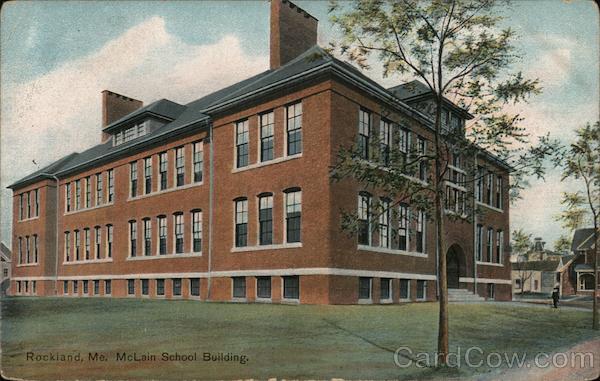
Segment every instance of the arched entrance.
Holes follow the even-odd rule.
[[[464,275],[465,269],[464,270],[465,265],[464,256],[462,248],[458,245],[454,243],[449,249],[446,256],[447,268],[447,282],[448,288],[459,288],[459,279],[461,275]]]

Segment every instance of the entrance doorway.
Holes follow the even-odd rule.
[[[448,288],[459,288],[459,279],[462,273],[464,273],[464,258],[462,250],[458,245],[454,245],[450,247],[447,253],[446,259],[447,263],[447,282]]]

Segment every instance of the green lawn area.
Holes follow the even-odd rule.
[[[420,368],[415,366],[400,368],[395,365],[393,352],[399,347],[408,346],[415,352],[435,350],[437,330],[437,303],[379,306],[298,306],[255,304],[229,304],[157,300],[81,298],[9,298],[1,299],[2,371],[5,376],[29,379],[184,379],[294,378],[403,379],[468,376],[491,371],[487,367],[451,369]],[[553,352],[600,335],[589,328],[591,317],[589,312],[564,309],[557,311],[546,307],[495,303],[491,304],[450,304],[451,352],[477,345],[483,349],[485,355],[491,351],[529,353],[544,351]],[[54,353],[65,354],[81,353],[82,362],[27,362],[27,353],[31,351],[40,354]],[[202,361],[203,352],[245,354],[249,359],[247,363]],[[198,362],[160,361],[162,352],[198,353]],[[116,353],[157,354],[158,361],[136,362],[116,361]],[[88,352],[105,354],[108,361],[89,361]]]

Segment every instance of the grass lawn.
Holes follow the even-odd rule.
[[[423,368],[415,366],[400,368],[394,364],[394,352],[398,347],[407,346],[414,352],[433,352],[436,346],[437,303],[419,303],[397,306],[303,306],[204,303],[193,301],[81,298],[9,298],[1,299],[1,327],[2,369],[4,376],[32,379],[175,379],[303,378],[396,379],[469,376],[492,371],[486,367],[437,370],[433,367]],[[486,354],[492,351],[525,353],[552,352],[569,347],[578,342],[600,336],[599,332],[590,330],[591,313],[585,311],[553,310],[547,307],[495,303],[491,304],[450,304],[451,351],[465,351],[468,347],[479,346]],[[26,360],[29,351],[39,354],[57,353],[63,355],[81,353],[82,361],[60,362],[34,362]],[[249,359],[247,363],[202,361],[203,352],[245,354]],[[161,352],[186,354],[198,352],[198,362],[161,361]],[[117,361],[117,352],[157,355],[157,361]],[[89,361],[89,352],[106,355],[106,361]],[[475,355],[470,359],[475,363],[479,357]]]

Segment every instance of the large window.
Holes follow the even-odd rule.
[[[33,216],[36,217],[40,216],[39,215],[39,191],[40,190],[36,189],[32,192],[34,192],[34,212]]]
[[[483,226],[481,225],[477,225],[476,230],[476,255],[477,261],[483,261]]]
[[[283,276],[283,299],[290,299],[299,300],[299,276]]]
[[[184,252],[184,229],[183,214],[179,213],[174,215],[175,231],[174,229],[175,236],[174,234],[175,252],[176,254],[180,254]]]
[[[85,208],[89,208],[91,205],[91,180],[90,176],[87,176],[85,179]]]
[[[159,154],[159,172],[160,190],[164,190],[167,189],[167,185],[168,177],[167,173],[168,171],[168,157],[166,152],[163,152]]]
[[[80,256],[80,243],[81,245],[80,236],[80,232],[79,230],[75,230],[75,260],[78,261],[81,259]]]
[[[72,285],[73,291],[74,294],[78,294],[78,281],[74,280]]]
[[[371,299],[372,278],[368,277],[359,277],[359,299]]]
[[[68,281],[63,281],[63,294],[67,295],[68,293],[68,289],[69,289],[68,285]]]
[[[70,232],[68,231],[67,230],[64,234],[64,238],[65,262],[70,262],[71,258],[70,255],[71,251],[70,244]]]
[[[144,194],[148,194],[152,192],[152,157],[148,157],[144,159]]]
[[[179,147],[175,149],[176,157],[176,186],[180,186],[184,185],[185,177],[185,160],[184,147]]]
[[[258,277],[256,278],[257,282],[257,298],[271,298],[271,277]]]
[[[410,132],[407,130],[402,128],[398,130],[399,132],[398,143],[399,141],[399,149],[402,159],[403,157],[404,163],[406,163],[408,158],[410,145]]]
[[[363,245],[370,245],[371,241],[371,229],[370,225],[371,219],[371,196],[367,193],[364,192],[359,194],[358,199],[358,244]]]
[[[30,192],[28,192],[24,195],[26,195],[26,218],[31,218],[31,207]]]
[[[93,291],[94,295],[98,295],[100,292],[99,293],[100,285],[100,281],[98,280],[94,280],[93,283],[93,287],[94,287]]]
[[[400,279],[400,300],[408,300],[410,297],[410,280],[408,279]]]
[[[427,147],[426,140],[420,136],[417,140],[417,153],[420,157],[418,167],[418,178],[423,181],[427,181],[427,172],[428,162],[425,156],[427,152]]]
[[[193,182],[197,183],[203,181],[203,142],[197,142],[193,144]]]
[[[39,235],[35,234],[33,236],[33,241],[34,263],[38,263],[38,258],[39,254],[38,249],[39,249],[38,240],[38,236]]]
[[[31,261],[31,251],[30,240],[30,236],[26,236],[26,263],[30,263]]]
[[[159,216],[157,219],[158,223],[159,243],[159,255],[165,255],[167,251],[167,220],[165,216]]]
[[[141,294],[147,296],[145,295],[149,295],[149,280],[147,279],[141,279],[141,290],[142,288]]]
[[[271,112],[260,115],[260,161],[262,162],[272,160],[274,157],[274,114],[271,110]]]
[[[493,183],[494,177],[493,173],[488,173],[486,177],[487,177],[486,182],[486,203],[490,205],[494,204],[493,203],[492,195],[493,187]]]
[[[173,296],[181,296],[182,286],[182,279],[180,278],[176,278],[172,279],[172,292]]]
[[[159,296],[164,296],[165,294],[164,286],[165,280],[163,279],[157,279],[156,282],[156,295]]]
[[[152,234],[151,219],[147,218],[143,220],[144,238],[144,256],[148,256],[152,255]]]
[[[246,298],[246,278],[244,277],[233,277],[232,280],[232,289],[233,287],[232,294],[233,298]]]
[[[381,210],[378,212],[380,213],[379,218],[379,247],[389,248],[390,244],[389,224],[390,218],[390,201],[386,199],[382,199],[380,202],[380,206]]]
[[[248,222],[248,203],[247,199],[239,199],[235,201],[235,247],[242,247],[247,246]]]
[[[300,102],[295,104],[287,106],[286,109],[286,113],[287,121],[286,119],[287,142],[287,155],[291,155],[300,154],[302,151],[302,103]]]
[[[107,258],[112,258],[113,240],[113,227],[112,225],[108,225],[106,226],[107,230],[107,242],[106,246],[107,254]]]
[[[495,206],[500,209],[504,208],[503,207],[503,195],[502,191],[503,187],[503,180],[502,176],[497,176],[496,181],[496,201]]]
[[[383,300],[388,300],[392,299],[392,294],[391,290],[392,280],[389,278],[381,278],[380,281],[380,299]]]
[[[391,136],[390,122],[381,118],[380,125],[380,138],[379,136],[380,144],[380,151],[379,153],[380,163],[385,166],[389,165],[389,155]]]
[[[127,291],[128,295],[135,295],[135,280],[133,279],[128,279]]]
[[[498,263],[502,263],[504,247],[504,233],[501,229],[496,232],[496,255],[495,262]]]
[[[110,295],[112,292],[111,284],[111,280],[105,280],[104,285],[105,283],[105,295]]]
[[[190,295],[193,296],[200,296],[200,279],[198,278],[192,278],[189,280],[190,284]]]
[[[416,296],[417,300],[426,300],[427,296],[427,284],[425,280],[417,280],[417,291],[416,289],[417,294]]]
[[[370,141],[371,119],[371,114],[366,111],[361,109],[359,112],[359,123],[358,130],[359,128],[358,141],[358,147],[360,158],[367,160],[369,160],[370,156]]]
[[[95,195],[96,200],[96,204],[97,206],[102,204],[103,202],[103,178],[102,173],[98,173],[95,175],[96,179],[96,197]]]
[[[23,258],[23,245],[22,241],[23,241],[22,237],[19,237],[18,240],[18,245],[19,259],[18,263],[20,264],[24,263]]]
[[[67,212],[71,211],[71,197],[72,199],[71,191],[72,193],[71,187],[71,183],[67,183],[65,187],[65,211]]]
[[[108,179],[108,202],[112,202],[114,199],[114,171],[115,170],[111,169],[107,171]]]
[[[240,168],[245,167],[249,164],[249,141],[248,120],[244,120],[236,123],[236,168]]]
[[[487,235],[487,244],[486,261],[491,262],[493,261],[493,256],[492,258],[493,252],[492,253],[493,248],[493,238],[494,232],[493,228],[488,228]]]
[[[272,212],[273,204],[273,196],[270,194],[266,195],[259,196],[259,245],[268,245],[272,244],[273,238],[273,216]]]
[[[89,281],[87,280],[83,280],[82,282],[83,290],[83,294],[88,294],[89,292]]]
[[[95,232],[94,236],[95,246],[95,259],[100,259],[101,247],[101,230],[99,226],[96,226],[94,232]]]
[[[426,215],[424,211],[420,210],[417,215],[416,239],[416,251],[420,253],[425,253],[426,249]]]
[[[81,184],[80,180],[76,180],[75,183],[75,209],[78,210],[81,208]]]
[[[399,227],[398,234],[398,248],[401,250],[409,251],[409,220],[410,216],[409,215],[409,208],[407,204],[399,204],[399,211],[398,218],[399,216],[398,227]]]
[[[24,211],[25,206],[24,203],[24,194],[20,194],[19,197],[19,220],[23,220],[25,215],[25,209]]]
[[[132,197],[136,197],[137,195],[137,179],[138,181],[137,172],[137,162],[134,162],[130,163],[130,196]]]
[[[288,243],[301,242],[301,223],[302,201],[302,192],[298,189],[294,189],[292,190],[288,190],[285,194],[285,222],[286,242]]]
[[[202,251],[202,211],[193,211],[192,214],[192,252],[198,253]]]
[[[137,253],[137,222],[135,221],[129,221],[129,229],[130,251],[130,257],[136,257]]]

